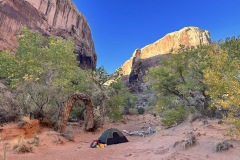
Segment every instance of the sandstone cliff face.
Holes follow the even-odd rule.
[[[75,53],[78,54],[78,59],[81,63],[81,67],[85,69],[94,69],[96,66],[96,61],[97,57],[95,51],[94,44],[92,38],[90,29],[86,20],[83,16],[74,5],[71,0],[1,0],[0,3],[0,50],[5,50],[7,49],[15,52],[17,47],[17,41],[16,36],[19,30],[24,26],[30,29],[40,31],[44,35],[52,35],[67,38],[73,35],[75,44]]]
[[[160,55],[169,53],[173,50],[173,53],[179,49],[180,45],[189,46],[205,45],[209,44],[211,40],[210,37],[210,33],[206,30],[202,30],[196,27],[186,27],[178,31],[170,33],[165,36],[152,44],[148,45],[141,49],[141,59],[150,59],[154,57],[158,57]],[[126,76],[130,74],[131,73],[133,60],[135,56],[134,52],[133,56],[122,65],[123,73]]]
[[[138,49],[136,50],[135,50],[133,59],[132,64],[131,73],[130,71],[129,80],[129,85],[130,91],[135,92],[137,92],[142,91],[140,87],[141,83],[143,83],[143,77],[142,68],[141,51],[142,50]]]

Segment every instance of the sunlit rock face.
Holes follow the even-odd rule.
[[[32,30],[36,30],[47,36],[52,35],[65,38],[73,37],[75,45],[74,53],[78,54],[78,59],[81,63],[80,66],[85,69],[95,69],[96,65],[97,58],[91,33],[90,28],[84,16],[80,13],[71,0],[0,0],[0,50],[4,50],[8,49],[15,53],[18,45],[16,36],[21,28],[24,26]]]
[[[153,67],[161,65],[161,60],[165,58],[167,58],[167,54],[162,54],[158,55],[148,58],[140,58],[142,57],[142,53],[140,49],[136,49],[133,55],[133,58],[131,67],[131,71],[129,75],[126,75],[124,81],[126,81],[131,92],[136,93],[142,92],[143,90],[148,88],[147,84],[144,83],[144,76],[147,70],[151,67]]]
[[[150,59],[154,57],[158,57],[160,55],[167,54],[171,52],[176,52],[180,47],[180,45],[189,46],[208,45],[211,41],[210,34],[207,30],[203,30],[196,27],[186,27],[178,31],[170,33],[166,35],[162,38],[155,42],[146,46],[141,49],[141,59]],[[126,76],[130,75],[132,68],[133,61],[135,54],[134,52],[133,56],[122,65],[123,73]]]
[[[161,59],[166,58],[168,53],[175,53],[179,49],[181,45],[183,45],[187,47],[189,46],[208,45],[211,41],[209,32],[205,30],[202,30],[196,27],[187,27],[175,32],[167,34],[167,35],[152,44],[146,46],[141,49],[136,49],[131,58],[125,62],[122,66],[123,73],[124,77],[123,80],[126,81],[131,91],[134,93],[142,92],[146,84],[143,83],[143,78],[147,70],[151,67],[161,65]]]

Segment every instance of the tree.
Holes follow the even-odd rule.
[[[208,65],[208,57],[207,52],[212,46],[199,46],[195,48],[194,47],[188,48],[184,48],[183,46],[178,50],[177,54],[169,54],[169,56],[161,61],[161,65],[155,68],[151,68],[147,74],[146,81],[150,83],[155,91],[158,97],[158,102],[157,109],[161,111],[167,110],[178,106],[184,106],[189,108],[192,113],[197,111],[203,113],[205,112],[208,107],[208,97],[209,96],[205,95],[206,86],[203,82],[203,71]]]
[[[46,88],[59,88],[61,93],[62,91],[65,97],[65,98],[78,91],[89,93],[91,93],[91,81],[90,74],[86,71],[83,70],[78,67],[78,63],[80,63],[76,61],[76,54],[73,54],[74,47],[72,39],[68,40],[65,40],[61,38],[48,37],[44,37],[38,32],[32,32],[25,28],[23,28],[20,35],[18,37],[19,42],[19,46],[15,55],[7,51],[0,53],[0,77],[4,78],[10,82],[10,87],[13,89],[17,89],[22,87],[26,81],[31,82],[31,85],[41,84],[41,86],[46,86]],[[45,106],[39,103],[36,97],[34,103],[38,106]],[[27,92],[27,97],[34,95],[30,92]],[[93,118],[92,114],[89,118]],[[48,95],[48,92],[43,93]],[[45,104],[48,104],[47,99]],[[34,90],[33,92],[39,92]],[[86,111],[90,113],[92,111]],[[86,125],[89,127],[92,125]],[[64,115],[68,115],[67,113]]]
[[[104,123],[104,119],[105,115],[104,110],[104,101],[109,98],[107,92],[107,87],[109,87],[105,84],[110,80],[111,77],[104,68],[105,67],[101,66],[94,71],[93,72],[92,78],[95,85],[95,90],[93,96],[96,100],[97,101],[96,105],[99,106],[100,118],[100,124],[103,125]]]
[[[215,48],[215,49],[208,52],[210,59],[210,64],[204,71],[204,82],[208,87],[206,94],[211,97],[211,105],[216,107],[219,109],[223,108],[229,111],[228,117],[231,123],[235,126],[236,132],[230,132],[236,134],[240,137],[240,121],[239,117],[240,109],[240,55],[240,37],[231,37],[233,38],[228,38],[224,41],[220,42],[219,47]]]
[[[232,105],[238,107],[240,107],[240,98],[239,100],[240,94],[240,37],[238,38],[232,37],[234,38],[229,39],[229,38],[224,42],[220,44],[220,48],[210,51],[208,53],[210,57],[210,63],[209,67],[204,70],[204,76],[205,80],[204,82],[208,85],[209,89],[208,88],[207,94],[211,96],[213,105],[219,105],[225,108],[229,108]]]
[[[60,108],[61,108],[65,98],[63,93],[59,87],[48,86],[37,82],[31,81],[25,81],[23,84],[18,87],[16,92],[17,92],[16,98],[18,105],[20,109],[20,115],[24,116],[28,116],[31,118],[37,119],[39,120],[41,125],[44,125],[53,126],[57,123],[58,119],[58,116]]]
[[[122,75],[122,70],[123,69],[119,68],[112,74],[108,74],[104,67],[102,66],[94,71],[93,74],[93,80],[95,84],[95,90],[92,98],[96,100],[96,104],[101,108],[99,108],[100,114],[100,118],[101,118],[100,122],[101,126],[104,122],[105,113],[106,114],[111,118],[116,120],[121,118],[123,113],[123,108],[126,109],[130,107],[128,106],[133,106],[135,99],[135,97],[130,93],[128,88],[126,86],[121,80],[123,73]]]
[[[108,89],[109,91],[109,99],[106,100],[106,110],[107,114],[110,118],[114,120],[118,120],[121,119],[124,112],[124,109],[130,107],[134,104],[136,99],[134,95],[130,93],[129,87],[128,89],[126,85],[126,84],[119,79],[111,83]]]

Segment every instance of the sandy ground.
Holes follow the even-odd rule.
[[[218,120],[197,120],[191,123],[189,122],[185,122],[175,127],[164,129],[158,124],[160,123],[159,118],[149,115],[141,115],[139,116],[126,116],[120,123],[109,123],[94,133],[88,133],[84,132],[82,127],[75,123],[68,124],[70,127],[74,135],[74,141],[69,141],[58,135],[58,133],[46,128],[39,130],[38,126],[33,129],[33,127],[22,129],[17,128],[16,124],[7,124],[0,128],[0,135],[1,139],[0,148],[0,160],[3,153],[3,146],[6,146],[6,160],[97,160],[171,160],[240,160],[240,144],[238,139],[231,139],[223,136],[226,125],[217,123]],[[93,149],[89,147],[92,141],[98,138],[105,129],[110,128],[118,128],[120,131],[124,129],[129,131],[140,130],[150,126],[157,129],[156,133],[145,137],[135,136],[126,136],[129,142],[115,145],[110,145],[105,148],[95,148]],[[36,131],[40,141],[38,146],[33,146],[33,150],[32,153],[17,154],[12,148],[14,139],[16,139],[19,135],[26,136],[29,141]],[[196,135],[197,141],[195,145],[186,148],[180,143],[186,139],[186,134],[191,132]],[[217,152],[215,150],[216,143],[223,140],[226,140],[234,146],[227,151]],[[177,146],[175,142],[180,142]]]

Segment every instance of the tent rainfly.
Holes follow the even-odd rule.
[[[101,136],[99,138],[100,143],[103,143],[109,145],[115,144],[128,142],[127,138],[124,136],[122,132],[115,128],[113,128],[105,130]]]

